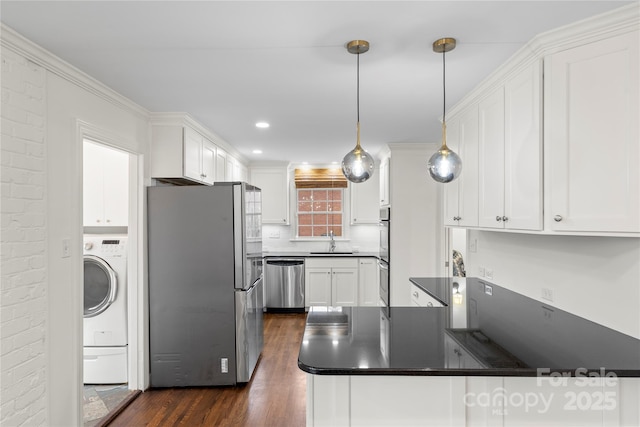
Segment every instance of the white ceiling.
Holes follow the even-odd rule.
[[[386,142],[439,142],[442,107],[442,55],[432,52],[432,41],[445,36],[458,39],[458,47],[447,55],[447,107],[451,106],[536,34],[621,6],[630,1],[280,1],[70,1],[1,1],[0,8],[2,22],[152,112],[186,112],[227,141],[251,161],[281,160],[316,163],[338,161],[355,146],[356,98],[356,56],[346,52],[345,43],[356,38],[370,41],[370,51],[360,57],[360,112],[363,148],[375,155]],[[270,123],[270,129],[257,129],[254,124],[261,119]],[[252,154],[253,149],[263,149],[263,155]]]

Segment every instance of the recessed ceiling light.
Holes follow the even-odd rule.
[[[265,122],[257,122],[255,125],[256,127],[261,128],[268,128],[270,126],[269,123]]]
[[[258,149],[256,149],[252,151],[254,154],[262,154],[262,150]]]
[[[308,165],[308,162],[307,161],[303,161],[302,164],[304,165]]]

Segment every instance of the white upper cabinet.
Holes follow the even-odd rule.
[[[182,184],[189,183],[197,183],[209,185],[213,184],[215,172],[215,155],[216,147],[214,143],[192,128],[181,124],[171,124],[155,123],[152,127],[151,178]]]
[[[491,228],[503,228],[502,218],[504,214],[504,88],[500,87],[480,102],[479,107],[479,226]]]
[[[235,158],[230,155],[227,155],[226,163],[225,176],[225,181],[235,181],[239,175],[239,170],[238,163]]]
[[[289,224],[289,192],[288,171],[286,166],[281,167],[258,167],[250,169],[250,183],[262,189],[262,222],[269,224]]]
[[[91,142],[85,141],[83,145],[83,222],[84,226],[128,226],[129,202],[129,155],[122,151]]]
[[[478,104],[473,104],[459,115],[449,120],[447,124],[447,145],[460,156],[463,162],[462,172],[458,179],[444,185],[444,225],[449,226],[473,227],[478,225]]]
[[[638,30],[552,54],[545,58],[545,164],[547,172],[545,184],[549,205],[545,212],[545,226],[554,231],[621,233],[640,233],[640,178],[638,170],[640,164],[639,99]]]
[[[215,168],[216,172],[215,177],[215,181],[222,182],[227,181],[227,175],[226,171],[227,167],[227,154],[223,149],[218,148],[216,153],[215,164]]]
[[[390,161],[389,157],[385,157],[385,158],[381,160],[379,170],[379,190],[380,206],[386,206],[390,205],[390,172],[389,167]]]
[[[184,160],[184,176],[209,185],[213,184],[215,176],[215,157],[216,149],[215,145],[193,129],[185,127],[184,130],[183,156]]]
[[[504,175],[505,179],[504,194],[504,213],[503,224],[505,228],[521,230],[542,230],[543,193],[542,188],[542,138],[541,111],[542,87],[541,62],[537,61],[522,70],[507,81],[505,85],[505,134]]]
[[[379,179],[382,178],[379,173],[380,171],[376,170],[372,178],[362,183],[355,184],[349,183],[350,191],[351,225],[365,224],[377,224],[379,221]]]
[[[540,63],[536,61],[509,78],[504,83],[481,101],[479,105],[479,219],[478,223],[479,227],[521,230],[542,230],[542,152],[540,110],[541,98],[541,82]]]

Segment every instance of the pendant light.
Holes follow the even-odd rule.
[[[346,45],[347,49],[349,53],[356,54],[357,60],[357,140],[355,148],[344,157],[342,163],[342,170],[345,177],[350,181],[354,183],[361,183],[369,179],[373,174],[375,162],[371,155],[364,150],[360,144],[360,130],[359,107],[359,57],[361,53],[366,53],[369,49],[369,42],[362,40],[353,40]]]
[[[443,38],[433,42],[433,50],[437,53],[442,53],[443,73],[443,109],[442,132],[442,145],[438,151],[432,155],[428,162],[428,167],[430,175],[435,181],[443,183],[451,182],[459,176],[462,169],[462,162],[459,156],[453,151],[448,148],[446,144],[446,122],[445,118],[446,108],[446,91],[445,78],[446,74],[445,63],[445,53],[454,49],[457,41],[453,38]]]

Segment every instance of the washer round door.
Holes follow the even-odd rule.
[[[108,263],[102,258],[91,255],[84,255],[84,317],[94,317],[105,311],[115,299],[117,292],[117,277],[114,271]]]

